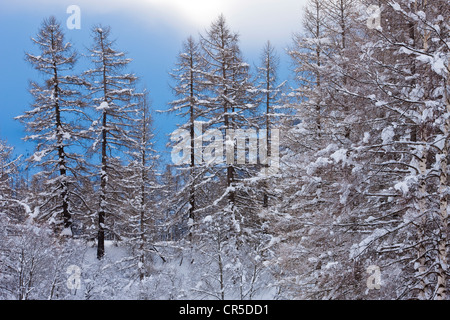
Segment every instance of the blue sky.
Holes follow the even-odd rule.
[[[85,48],[91,44],[90,29],[95,24],[111,25],[113,38],[117,39],[117,48],[127,52],[132,61],[129,69],[141,78],[141,84],[149,89],[154,111],[167,109],[167,103],[174,98],[169,86],[170,80],[168,73],[173,68],[182,43],[190,34],[197,38],[199,33],[203,33],[220,13],[224,14],[231,29],[240,34],[241,49],[246,59],[252,66],[257,63],[263,45],[268,39],[274,44],[281,58],[280,77],[285,78],[289,77],[289,59],[285,53],[285,48],[290,44],[293,32],[301,32],[301,13],[306,0],[129,0],[125,1],[63,0],[0,0],[0,138],[5,139],[14,146],[17,154],[32,152],[34,145],[21,140],[24,135],[23,125],[12,119],[23,113],[32,101],[28,91],[28,80],[38,80],[41,78],[24,59],[25,52],[37,52],[30,39],[36,34],[43,19],[53,14],[60,21],[66,32],[66,37],[80,53],[86,53]],[[174,130],[179,120],[168,115],[155,114],[155,125],[157,132],[157,149],[165,153],[164,147],[168,140],[167,135]],[[66,26],[66,21],[70,15],[65,12],[70,5],[78,5],[81,10],[81,30],[69,30]]]

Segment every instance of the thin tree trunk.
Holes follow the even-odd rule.
[[[420,300],[426,300],[426,286],[424,278],[424,274],[426,270],[426,249],[424,243],[426,223],[427,223],[426,216],[426,212],[427,208],[426,203],[426,178],[425,180],[427,165],[427,155],[428,155],[426,147],[427,139],[424,132],[425,128],[422,128],[422,141],[424,144],[419,164],[420,177],[419,186],[419,213],[420,217],[419,224],[418,241],[419,243],[417,256],[417,260],[419,264],[417,270],[419,281],[418,296]]]
[[[106,210],[106,199],[107,177],[107,132],[106,128],[107,124],[107,110],[103,109],[102,130],[102,147],[101,164],[102,172],[101,170],[100,201],[100,207],[98,219],[98,238],[97,257],[99,260],[103,258],[105,251],[104,245],[105,235],[105,231],[104,227]],[[103,58],[103,80],[104,100],[107,104],[107,91],[106,70],[106,66]],[[103,35],[100,36],[101,45],[101,49],[104,54]]]
[[[221,233],[219,229],[218,234],[217,242],[218,246],[218,262],[219,272],[220,292],[221,300],[225,300],[225,295],[224,276],[224,268],[222,259],[222,255],[221,250],[222,250],[221,243]]]
[[[436,299],[439,300],[445,300],[447,295],[446,274],[448,267],[448,255],[447,244],[448,238],[447,234],[448,230],[448,201],[447,197],[448,181],[448,176],[447,172],[448,164],[448,137],[450,126],[449,120],[447,119],[445,124],[444,135],[445,140],[440,160],[440,186],[439,190],[440,192],[440,231],[438,249],[438,264],[437,262],[438,272],[437,292]],[[446,98],[446,111],[450,113],[450,98],[448,95],[448,90],[450,87],[450,67],[447,67],[447,77],[445,94]]]
[[[318,136],[320,139],[321,135],[321,118],[320,101],[316,101],[316,112],[317,116],[316,119],[316,123],[318,132]],[[320,8],[318,3],[316,6],[316,38],[320,40]],[[321,65],[321,46],[318,41],[318,43],[316,49],[317,65],[319,69]],[[320,89],[321,84],[321,80],[320,73],[318,70],[316,73],[316,89]]]
[[[59,85],[58,72],[56,62],[53,62],[53,73],[54,91],[53,96],[55,104],[55,116],[56,132],[58,147],[58,162],[61,180],[62,180],[61,185],[62,210],[64,229],[71,229],[72,225],[72,219],[71,215],[69,211],[68,198],[68,188],[66,179],[67,175],[66,167],[65,154],[63,142],[63,130],[61,118],[61,113],[59,101]],[[54,39],[52,33],[51,43],[52,41],[52,49],[54,49]]]
[[[346,47],[346,32],[345,13],[344,0],[340,0],[340,15],[341,37],[341,44],[342,46],[341,51],[345,51]],[[351,126],[347,124],[346,123],[344,130],[344,135],[346,139],[350,139],[351,133]],[[343,83],[345,87],[347,84],[347,67],[345,63],[344,62],[343,68],[344,70]],[[344,98],[344,115],[345,117],[349,113],[349,109],[348,104],[345,97]]]
[[[140,261],[142,265],[139,269],[140,269],[140,280],[143,280],[145,275],[142,271],[145,261],[144,246],[146,242],[145,231],[145,167],[146,163],[145,158],[146,156],[145,149],[142,150],[141,177],[141,200],[140,223],[140,231],[141,241],[139,249],[140,249]],[[145,128],[144,130],[144,138],[145,136]]]
[[[227,168],[227,177],[226,181],[227,185],[227,188],[229,188],[233,185],[234,179],[234,147],[231,160],[232,164],[228,163]],[[224,122],[225,130],[229,130],[232,129],[232,124],[229,118],[228,111],[228,102],[224,100]],[[233,209],[235,200],[235,190],[229,190],[228,199],[229,203]],[[224,83],[226,83],[227,77],[226,72],[226,68],[225,64],[222,68],[222,74]],[[225,49],[225,39],[222,38],[222,51],[226,50]],[[226,87],[224,91],[224,96],[228,96],[228,91]],[[230,142],[234,142],[234,136],[233,136]]]
[[[190,207],[189,210],[189,220],[191,224],[189,228],[189,241],[192,241],[195,217],[195,187],[194,180],[195,176],[194,172],[195,164],[195,126],[194,119],[195,121],[194,106],[194,76],[193,72],[194,64],[192,53],[190,59],[190,135],[191,143],[190,164],[191,182],[189,200]]]
[[[101,158],[102,166],[100,192],[100,207],[98,219],[98,239],[97,258],[102,259],[105,251],[104,246],[105,232],[104,228],[105,218],[106,208],[105,210],[106,202],[106,198],[107,176],[106,172],[107,168],[107,155],[106,151],[107,135],[106,129],[107,120],[107,116],[106,111],[103,111],[103,118],[102,123],[103,127],[102,132],[102,160]]]
[[[270,53],[268,50],[267,54],[266,73],[266,129],[266,133],[267,155],[267,162],[265,165],[266,169],[265,170],[266,174],[268,174],[269,165],[268,161],[271,155],[271,145],[269,140],[270,136],[270,117],[269,115],[271,111],[270,106],[270,68],[271,64],[270,57]],[[267,189],[268,191],[268,184],[267,179],[264,183],[263,208],[267,208],[269,205],[269,199]]]
[[[146,176],[146,151],[145,146],[147,139],[147,126],[146,128],[147,120],[147,110],[144,104],[143,113],[142,133],[141,144],[141,201],[140,224],[140,233],[141,237],[140,252],[140,260],[141,266],[139,269],[141,282],[144,279],[145,275],[143,271],[145,260],[144,247],[146,242],[145,231],[145,203],[146,205],[145,196],[146,192],[145,188]]]

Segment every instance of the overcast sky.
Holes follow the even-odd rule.
[[[33,144],[25,144],[20,140],[24,136],[23,126],[12,118],[24,112],[29,105],[31,99],[27,91],[29,79],[39,80],[38,76],[24,60],[24,52],[37,53],[36,48],[32,44],[29,38],[35,35],[43,19],[53,14],[61,22],[66,32],[66,37],[80,53],[85,53],[85,48],[91,44],[90,29],[94,24],[110,25],[113,37],[117,39],[117,48],[128,53],[128,57],[134,59],[129,69],[141,77],[142,85],[149,88],[153,102],[153,108],[159,110],[167,108],[167,103],[172,97],[170,87],[168,73],[173,67],[183,41],[190,35],[196,37],[205,30],[220,13],[224,14],[231,29],[240,34],[241,48],[246,59],[252,66],[257,62],[261,49],[266,41],[270,40],[275,46],[281,58],[280,75],[287,77],[289,73],[289,62],[284,49],[290,44],[293,32],[301,32],[302,8],[307,0],[119,0],[0,0],[0,139],[7,139],[19,153],[33,150]],[[172,131],[176,124],[174,119],[168,116],[156,115],[157,120],[159,145],[163,146],[167,141],[166,135]],[[70,15],[65,12],[70,5],[78,5],[81,11],[81,30],[70,30],[66,28],[66,21]]]

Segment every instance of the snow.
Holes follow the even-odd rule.
[[[338,265],[340,263],[338,262],[328,262],[326,266],[324,268],[327,270],[331,269]]]
[[[333,153],[330,157],[337,163],[341,162],[345,163],[347,160],[347,154],[348,150],[344,149],[339,149],[339,150]]]
[[[441,150],[443,150],[445,145],[445,138],[446,140],[445,136],[441,135],[437,135],[435,140],[434,145]]]
[[[37,152],[33,154],[32,160],[36,162],[41,162],[43,157],[45,156],[45,153],[43,152]]]
[[[96,110],[100,111],[108,109],[109,107],[108,103],[104,101],[104,102],[101,103],[100,106],[96,107]]]
[[[370,137],[371,137],[369,132],[365,132],[364,135],[363,139],[363,143],[369,143],[369,141]]]
[[[420,19],[425,20],[426,20],[426,13],[424,11],[420,10],[421,11],[417,11],[416,14]]]
[[[439,234],[445,227],[438,214],[446,192],[439,184],[446,155],[444,151],[449,115],[445,115],[449,57],[445,47],[448,39],[441,38],[447,18],[434,11],[411,7],[412,0],[388,1],[383,10],[397,10],[399,14],[382,16],[386,30],[368,31],[352,27],[365,19],[362,4],[350,13],[361,18],[356,22],[348,15],[350,41],[347,50],[341,50],[333,37],[307,35],[298,43],[304,50],[288,52],[303,59],[300,63],[293,61],[295,71],[308,78],[318,73],[320,88],[299,83],[283,92],[283,105],[274,107],[293,109],[284,116],[274,113],[266,115],[284,130],[282,140],[282,169],[276,179],[257,174],[259,167],[235,166],[235,178],[227,189],[226,165],[201,164],[194,170],[187,165],[181,168],[168,166],[167,176],[155,173],[149,203],[143,207],[135,187],[143,185],[142,176],[135,178],[137,164],[128,160],[139,156],[138,147],[126,152],[128,129],[116,130],[121,124],[118,115],[140,116],[139,112],[128,112],[125,100],[100,101],[103,93],[93,90],[94,111],[89,108],[79,124],[68,113],[61,116],[64,121],[72,120],[82,128],[95,110],[105,113],[114,110],[109,118],[108,173],[100,169],[98,145],[101,121],[92,121],[91,128],[83,127],[81,133],[92,136],[88,152],[81,155],[93,167],[83,171],[69,152],[83,150],[85,142],[66,123],[55,131],[51,104],[56,96],[50,87],[34,96],[40,98],[26,111],[30,116],[17,117],[25,123],[38,117],[46,119],[27,131],[38,146],[30,160],[51,168],[38,174],[31,188],[13,192],[21,201],[8,199],[10,193],[0,189],[1,211],[16,204],[25,215],[24,224],[38,234],[36,225],[53,224],[52,241],[61,236],[72,237],[71,228],[61,229],[61,180],[70,182],[71,193],[79,198],[71,199],[75,230],[88,231],[79,237],[96,237],[98,206],[107,211],[103,228],[116,231],[122,240],[105,242],[106,255],[100,262],[96,256],[95,240],[90,246],[77,238],[54,243],[44,250],[74,249],[75,254],[65,262],[76,263],[83,271],[82,289],[72,295],[82,299],[91,294],[94,299],[126,297],[182,299],[194,297],[202,299],[217,298],[219,273],[218,260],[223,263],[227,282],[222,292],[236,290],[226,297],[239,300],[238,291],[249,284],[262,286],[258,297],[303,298],[304,291],[311,297],[327,298],[360,296],[364,289],[364,268],[375,263],[386,267],[386,278],[395,278],[383,292],[365,291],[369,298],[392,297],[417,281],[417,271],[411,270],[421,243],[426,245],[427,254],[424,258],[432,273],[425,279],[433,292],[439,261]],[[234,65],[250,67],[239,58],[236,63],[228,63],[229,81],[224,82],[213,66],[188,68],[213,87],[196,89],[195,105],[198,119],[205,120],[205,127],[225,131],[223,101],[233,104],[226,114],[233,129],[263,127],[261,119],[248,112],[259,105],[259,99],[248,94],[276,93],[273,89],[267,90],[230,80],[247,78],[231,72]],[[181,128],[187,129],[189,76],[177,75],[179,95],[171,109],[183,117]],[[140,247],[135,212],[144,208],[151,215],[147,221],[151,225],[145,249]],[[127,97],[136,92],[123,84],[118,71],[110,77],[109,96]],[[414,22],[418,36],[430,33],[427,51],[410,38],[407,28],[397,28],[392,35],[385,31],[409,22]],[[64,180],[55,171],[67,168],[59,164],[55,147],[61,146],[61,135],[67,148],[68,179]],[[196,190],[195,220],[188,218],[190,190]],[[312,64],[316,45],[323,49],[321,68]],[[331,29],[340,27],[333,15],[336,8],[326,7]],[[62,94],[64,112],[76,107]],[[324,107],[317,118],[309,107],[319,103]],[[412,138],[415,129],[427,129],[426,144],[421,133]],[[363,271],[361,284],[354,283],[357,268]],[[427,224],[424,238],[417,232],[422,222]],[[342,129],[351,125],[351,136],[345,139]],[[108,52],[110,59],[124,56],[122,52]],[[108,181],[108,189],[99,188],[101,177]],[[263,207],[262,195],[269,195],[269,207]],[[317,133],[317,119],[322,121],[323,135]],[[235,145],[234,139],[226,138],[227,150]],[[93,50],[94,60],[103,57],[101,52]],[[0,247],[0,261],[9,258]],[[139,272],[149,272],[143,281],[139,281]],[[79,212],[84,210],[83,199],[92,212]],[[250,281],[252,271],[258,278],[254,284]],[[419,188],[419,179],[426,182],[426,188]],[[418,163],[426,150],[428,154],[423,163]],[[35,281],[42,287],[49,287],[47,282]],[[139,258],[143,251],[147,255],[144,263]],[[108,200],[98,202],[107,191]],[[182,53],[181,58],[188,59],[191,53]],[[195,241],[186,238],[192,230]],[[93,80],[93,86],[101,86],[101,81]],[[134,136],[138,136],[137,128],[130,128]],[[0,236],[9,230],[0,227]],[[199,44],[209,45],[206,37]],[[235,191],[235,202],[228,196]],[[39,277],[52,274],[40,271]],[[167,186],[156,185],[161,181],[167,182]],[[24,238],[32,245],[40,243]],[[0,283],[4,276],[0,265]],[[65,68],[62,75],[73,71]],[[126,119],[138,124],[139,119]],[[38,63],[47,64],[47,57]],[[248,281],[239,288],[239,281]]]
[[[381,138],[383,142],[383,144],[388,144],[393,141],[394,135],[395,135],[394,130],[392,126],[390,126],[384,129],[383,130],[381,134]]]
[[[396,1],[392,1],[391,4],[393,9],[397,11],[402,11],[401,7],[400,6]]]
[[[307,169],[307,174],[312,175],[318,168],[326,166],[332,163],[332,161],[327,158],[323,157],[318,157],[316,161],[307,166],[306,171]]]
[[[399,182],[394,185],[394,189],[398,191],[402,192],[403,195],[407,195],[410,190],[410,186],[413,185],[417,184],[418,180],[418,176],[417,176],[413,174],[409,176],[407,176],[403,179],[405,180]]]
[[[388,231],[384,229],[376,229],[371,235],[362,240],[359,244],[355,244],[351,247],[350,254],[350,259],[354,259],[363,253],[373,241],[379,239],[388,233]]]
[[[60,236],[65,236],[72,237],[73,233],[72,235],[72,230],[69,228],[65,228],[61,231]]]
[[[448,58],[443,55],[434,55],[432,60],[431,63],[432,69],[439,75],[448,77],[446,63],[448,64],[449,63]]]
[[[211,215],[206,216],[203,220],[203,223],[209,223],[213,221],[213,219]]]
[[[405,181],[403,181],[396,184],[395,183],[394,189],[402,192],[403,195],[406,195],[409,191],[409,187],[407,182]]]
[[[279,243],[280,243],[281,239],[280,237],[274,237],[272,236],[267,246],[268,247],[270,247]]]
[[[375,104],[375,106],[380,107],[388,104],[386,103],[388,102],[382,101],[376,101]]]

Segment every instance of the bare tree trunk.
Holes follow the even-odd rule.
[[[428,153],[426,148],[427,140],[426,136],[424,132],[426,128],[422,128],[421,139],[424,145],[420,159],[419,166],[420,173],[419,188],[419,213],[420,217],[419,221],[418,242],[419,243],[418,248],[417,259],[418,263],[417,271],[419,279],[419,289],[418,296],[421,301],[427,299],[426,292],[426,286],[424,278],[424,274],[426,270],[426,250],[424,242],[425,236],[425,230],[427,222],[426,215],[427,206],[426,205],[426,179],[427,161],[427,157]]]
[[[218,260],[219,274],[220,290],[220,294],[221,300],[225,300],[225,295],[224,276],[224,268],[222,258],[222,254],[221,249],[222,251],[221,240],[221,233],[219,229],[218,234],[217,240],[218,250]]]
[[[140,249],[140,258],[141,267],[139,268],[140,274],[140,278],[141,282],[144,279],[145,275],[142,269],[144,265],[145,261],[144,247],[146,242],[145,231],[146,233],[145,226],[145,187],[145,183],[146,179],[145,175],[146,157],[146,153],[144,148],[142,148],[141,169],[141,195],[140,228],[140,233],[141,241],[139,249]],[[146,141],[146,130],[145,126],[146,116],[144,110],[144,117],[143,134],[142,141]]]
[[[67,174],[66,169],[66,165],[64,148],[63,141],[63,130],[61,118],[61,114],[59,100],[59,85],[58,72],[56,62],[53,62],[53,73],[54,91],[53,95],[55,106],[55,122],[57,134],[58,164],[59,166],[60,176],[62,180],[61,185],[62,211],[64,227],[66,229],[71,229],[72,223],[72,219],[71,215],[69,211],[68,198],[68,188],[66,178]],[[52,49],[54,49],[54,39],[52,34],[51,39],[52,45]]]
[[[438,269],[437,293],[436,298],[438,300],[446,300],[446,272],[448,267],[447,258],[448,260],[447,247],[448,214],[447,209],[448,205],[447,194],[448,177],[447,173],[448,145],[447,135],[449,134],[447,129],[445,134],[446,140],[442,152],[440,162],[441,169],[440,176],[440,222],[440,229],[438,249],[438,261],[437,265]],[[446,107],[450,112],[450,104]],[[446,125],[448,128],[448,119]]]
[[[265,171],[267,175],[269,167],[268,159],[270,159],[271,153],[271,145],[269,141],[270,135],[270,117],[269,115],[271,111],[270,104],[270,68],[271,64],[270,57],[270,51],[267,55],[266,70],[266,133],[267,155],[267,162],[265,165],[266,168]],[[269,205],[269,199],[267,191],[268,189],[268,182],[266,180],[264,183],[263,208],[267,208]]]
[[[106,129],[107,119],[107,115],[105,109],[103,112],[103,119],[102,123],[103,127],[102,132],[102,160],[101,158],[102,166],[100,190],[100,208],[98,218],[98,237],[97,258],[102,259],[105,251],[104,247],[105,229],[104,231],[105,216],[106,208],[105,210],[106,202],[106,198],[107,176],[106,172],[107,168],[107,155],[106,151],[107,135]]]
[[[448,176],[447,172],[448,164],[448,137],[450,126],[449,120],[447,118],[444,129],[444,136],[445,140],[440,160],[440,186],[439,190],[440,194],[440,231],[438,249],[438,274],[437,291],[436,300],[445,300],[447,295],[446,274],[448,267],[447,237],[448,227],[448,201],[447,197],[448,181]],[[448,91],[450,88],[450,66],[447,66],[447,75],[445,95],[446,97],[446,111],[450,113],[450,98],[448,95]]]
[[[145,148],[148,136],[147,129],[147,125],[149,117],[147,106],[147,98],[145,95],[143,98],[143,113],[141,145],[141,190],[140,219],[140,234],[141,242],[139,247],[140,253],[139,259],[142,266],[139,268],[140,278],[141,282],[145,276],[144,270],[145,256],[146,230],[145,225],[146,221],[145,217],[146,201],[146,180],[147,182],[146,167],[147,163],[146,158],[147,157],[146,148]]]
[[[195,187],[194,180],[195,176],[194,172],[195,166],[195,129],[194,98],[194,76],[193,72],[194,64],[192,53],[190,59],[190,121],[190,126],[191,152],[190,156],[191,182],[189,201],[190,206],[189,211],[189,219],[192,225],[190,226],[189,235],[188,237],[191,242],[193,237],[193,232],[195,217]]]
[[[105,251],[104,245],[105,235],[105,231],[104,227],[106,210],[106,199],[107,177],[107,132],[106,128],[107,124],[107,110],[103,109],[102,128],[102,142],[101,169],[100,202],[100,208],[98,218],[98,236],[97,257],[99,260],[103,258]],[[107,90],[106,71],[106,67],[104,59],[103,62],[103,80],[104,100],[107,104]],[[101,46],[102,52],[104,52],[103,35],[100,36]]]
[[[424,146],[422,152],[419,167],[421,178],[419,184],[419,202],[420,218],[419,234],[418,263],[419,261],[418,271],[420,279],[419,286],[419,299],[423,300],[429,298],[427,292],[426,283],[424,277],[427,262],[426,253],[426,248],[424,244],[425,236],[425,231],[427,227],[427,189],[426,180],[428,156],[428,137],[426,124],[422,124],[421,133],[421,139]],[[441,170],[440,183],[447,180],[447,175],[446,171],[447,167],[447,158],[443,159],[441,157]],[[416,44],[416,25],[413,23],[410,24],[410,36],[412,36],[414,45]],[[429,35],[426,31],[423,37],[423,49],[425,52],[428,48],[428,41]],[[441,191],[440,199],[441,213],[441,219],[447,220],[446,215],[446,203],[445,206],[445,219],[442,215],[443,195]],[[414,2],[414,9],[416,13],[419,11],[417,0]],[[427,0],[424,0],[422,9],[425,10],[427,5]],[[439,242],[439,256],[441,256],[441,242]],[[414,62],[413,68],[414,74],[416,71],[416,67]],[[443,151],[443,153],[447,153],[445,146]],[[444,190],[442,185],[440,185],[440,190]],[[440,263],[438,263],[438,268],[442,267]],[[438,276],[438,287],[439,285],[439,274]],[[444,283],[445,281],[445,273],[444,276]],[[445,172],[443,171],[445,166]]]
[[[339,20],[340,18],[339,24],[341,28],[341,52],[345,52],[346,48],[346,39],[347,35],[346,28],[346,23],[345,19],[346,11],[344,0],[340,0],[339,5]],[[346,124],[344,130],[344,135],[346,139],[350,139],[351,133],[351,126],[348,124]],[[347,84],[347,66],[345,62],[343,66],[344,71],[343,80],[343,85],[346,86]],[[346,97],[344,97],[344,117],[346,117],[347,116],[349,112],[349,108]]]

